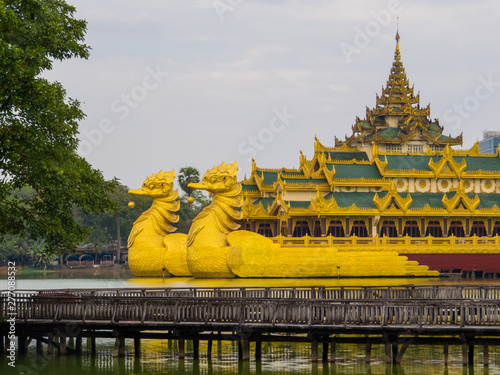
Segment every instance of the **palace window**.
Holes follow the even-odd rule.
[[[441,237],[443,236],[442,229],[440,224],[439,221],[430,221],[427,226],[426,235],[426,236]]]
[[[336,237],[345,237],[345,233],[341,221],[330,221],[330,222],[327,235],[330,235]]]
[[[418,225],[416,221],[407,221],[404,228],[403,235],[404,236],[409,235],[407,236],[414,237],[420,237],[420,231]]]
[[[483,222],[481,221],[474,221],[471,230],[471,234],[469,235],[473,236],[475,235],[479,237],[485,237],[487,236],[487,232]]]
[[[306,235],[306,234],[310,236],[310,230],[307,221],[297,221],[293,233],[293,237],[302,237]]]
[[[429,146],[432,152],[440,152],[444,150],[444,146],[432,144],[430,145]]]
[[[245,230],[250,231],[251,231],[251,223],[248,223],[248,221],[245,225]]]
[[[450,224],[449,230],[448,234],[449,236],[453,234],[456,237],[465,237],[465,233],[464,230],[462,223],[459,221],[452,221]]]
[[[389,153],[398,153],[402,152],[402,146],[399,144],[395,144],[397,145],[391,144],[393,145],[386,145],[386,152]]]
[[[258,228],[258,229],[257,233],[263,236],[268,237],[273,237],[273,234],[271,229],[270,224],[260,224]]]
[[[408,144],[408,152],[413,153],[422,153],[424,152],[422,144]]]
[[[351,233],[350,234],[351,236],[364,237],[368,237],[368,234],[365,222],[361,220],[357,221],[354,221],[352,225]]]
[[[496,221],[493,227],[492,236],[496,236],[496,235],[500,236],[500,221]]]
[[[381,228],[380,232],[380,236],[395,237],[397,237],[397,229],[395,224],[394,221],[384,221]]]
[[[314,237],[321,237],[322,234],[321,225],[320,221],[316,221],[314,225]]]

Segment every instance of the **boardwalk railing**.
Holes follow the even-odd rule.
[[[499,286],[419,287],[407,286],[382,288],[272,288],[162,289],[72,290],[43,292],[19,291],[10,295],[2,291],[0,306],[0,316],[15,315],[17,320],[62,322],[67,321],[115,323],[123,322],[134,323],[156,322],[166,324],[198,323],[212,326],[234,324],[266,326],[284,325],[289,326],[310,325],[339,326],[351,325],[376,326],[414,326],[445,325],[458,327],[475,326],[500,326],[500,311]]]
[[[57,296],[66,297],[76,296],[81,297],[144,297],[185,298],[189,297],[202,298],[244,298],[279,299],[304,299],[341,300],[371,300],[394,299],[437,299],[441,300],[450,299],[459,299],[500,300],[500,284],[482,285],[403,285],[382,287],[378,286],[362,286],[358,287],[328,286],[280,287],[253,287],[187,288],[148,288],[86,289],[63,289],[43,291],[24,290],[17,290],[13,295],[20,297],[46,296],[52,299]],[[0,291],[0,298],[8,297],[11,293],[7,291]]]

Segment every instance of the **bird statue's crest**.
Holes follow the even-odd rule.
[[[173,185],[175,178],[175,170],[173,169],[172,171],[166,172],[162,170],[159,172],[155,174],[153,174],[149,177],[147,177],[143,184],[148,185],[152,183],[166,183],[171,184]]]
[[[223,161],[222,164],[218,166],[214,166],[211,170],[207,170],[205,176],[210,175],[218,175],[225,176],[236,177],[238,170],[238,166],[237,161],[236,161],[231,164],[227,164]]]

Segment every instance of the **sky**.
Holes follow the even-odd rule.
[[[309,160],[313,157],[315,134],[324,146],[334,146],[334,137],[344,140],[358,116],[364,118],[367,106],[372,108],[388,78],[394,56],[396,31],[399,27],[401,56],[410,82],[420,94],[421,106],[431,105],[431,118],[438,118],[447,135],[464,135],[464,148],[470,148],[485,130],[499,130],[498,109],[500,102],[500,21],[500,2],[492,0],[463,1],[353,0],[346,1],[324,0],[141,0],[67,0],[77,8],[76,17],[88,21],[86,42],[92,48],[89,60],[68,60],[57,64],[44,76],[62,83],[69,97],[79,100],[87,118],[80,123],[80,154],[109,179],[115,177],[131,188],[140,187],[146,177],[159,171],[193,166],[202,173],[222,162],[239,161],[239,180],[251,173],[251,157],[262,168],[298,168],[301,149]]]

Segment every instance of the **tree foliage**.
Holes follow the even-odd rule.
[[[187,166],[180,169],[177,178],[178,183],[184,193],[180,198],[180,208],[178,213],[179,217],[179,222],[175,224],[178,229],[177,233],[188,233],[193,220],[201,211],[205,207],[211,202],[202,191],[194,190],[187,187],[188,183],[195,183],[200,181],[199,171],[196,168]],[[187,198],[191,196],[194,200],[194,204],[188,204]]]
[[[44,243],[36,243],[31,246],[30,253],[32,264],[33,267],[43,269],[47,267],[52,261],[56,259],[55,256],[47,253]]]
[[[66,92],[59,82],[50,82],[42,77],[42,73],[51,69],[55,60],[63,60],[74,57],[87,58],[89,49],[83,42],[86,29],[86,22],[73,17],[75,9],[62,0],[0,0],[0,235],[11,234],[30,237],[34,240],[44,239],[48,251],[73,249],[85,239],[88,229],[74,220],[73,213],[75,207],[80,208],[85,215],[93,211],[102,212],[116,207],[108,197],[116,185],[116,181],[106,181],[100,171],[94,169],[76,153],[78,145],[78,121],[84,118],[79,101],[66,97]],[[25,195],[12,193],[26,187],[32,188],[32,194]]]
[[[88,227],[90,231],[88,241],[88,245],[99,251],[105,250],[109,244],[117,240],[117,232],[115,216],[117,213],[120,218],[120,230],[122,243],[126,243],[126,241],[134,223],[140,215],[150,207],[151,203],[151,199],[144,196],[132,196],[128,194],[128,187],[119,183],[118,182],[110,195],[111,200],[115,203],[116,207],[103,213],[96,213],[84,214],[82,210],[77,210],[76,215],[79,223]],[[133,209],[129,208],[128,204],[131,200],[132,197],[135,205]]]
[[[183,192],[189,196],[191,196],[194,190],[190,188],[189,189],[188,184],[192,183],[196,183],[200,181],[200,176],[199,172],[196,168],[188,166],[189,167],[184,167],[180,169],[177,178],[179,185]]]

